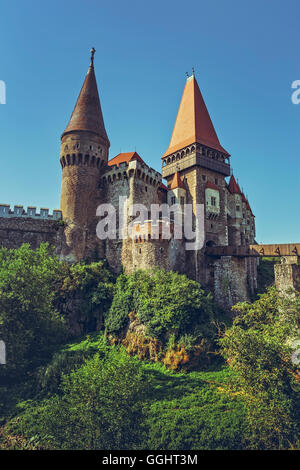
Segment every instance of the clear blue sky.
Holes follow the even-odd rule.
[[[97,0],[2,0],[0,6],[0,78],[7,84],[7,105],[0,105],[0,155],[1,167],[0,202],[55,208],[59,206],[61,175],[59,160],[60,136],[68,121],[88,67],[91,46],[96,47],[95,68],[106,127],[111,143],[110,158],[121,152],[137,150],[147,163],[157,170],[161,169],[161,156],[167,148],[185,81],[185,72],[195,68],[197,79],[222,145],[230,152],[233,170],[248,197],[256,217],[257,241],[266,243],[300,241],[299,193],[300,181],[299,147],[300,127],[300,106],[291,103],[291,82],[300,78],[299,31],[300,5],[298,0],[212,0],[208,1],[196,0],[107,1]]]

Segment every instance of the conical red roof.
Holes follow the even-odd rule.
[[[254,215],[252,211],[251,207],[248,200],[245,198],[246,207],[249,211],[254,218]]]
[[[232,175],[229,182],[228,187],[229,191],[233,194],[238,194],[242,195],[241,189],[240,188],[233,175]]]
[[[192,144],[196,142],[202,144],[219,151],[227,155],[229,155],[227,151],[221,146],[206,106],[197,82],[193,74],[192,76],[188,78],[185,86],[176,120],[168,149],[165,153],[162,158],[183,148],[188,145]]]
[[[247,200],[243,192],[242,194],[242,201],[247,204]]]
[[[98,91],[94,68],[92,60],[90,65],[82,87],[68,125],[62,135],[74,131],[90,131],[102,137],[110,144],[105,128],[101,107]]]

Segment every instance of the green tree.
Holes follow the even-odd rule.
[[[1,374],[9,372],[19,372],[26,369],[30,365],[39,364],[46,355],[50,352],[52,347],[63,340],[66,334],[63,322],[53,306],[53,299],[55,295],[55,288],[64,266],[52,252],[47,244],[43,244],[35,251],[31,250],[28,244],[23,244],[19,249],[11,250],[0,248],[0,338],[6,343],[7,359],[7,365],[1,367]]]
[[[114,284],[115,279],[111,272],[106,268],[103,261],[99,261],[88,264],[79,263],[69,266],[67,272],[63,272],[61,278],[61,285],[57,292],[55,299],[55,304],[60,312],[64,313],[69,322],[79,322],[81,326],[81,334],[97,330],[103,325],[103,315],[110,307],[113,298]]]
[[[210,335],[213,329],[212,322],[214,318],[214,307],[211,295],[205,292],[199,283],[172,271],[156,270],[151,273],[144,271],[137,271],[128,277],[123,274],[117,280],[113,302],[110,310],[106,318],[106,327],[108,332],[117,333],[128,324],[130,311],[135,311],[140,321],[147,326],[147,333],[164,341],[171,334],[179,337],[187,333],[194,333],[201,337]]]
[[[68,375],[63,376],[61,389],[62,393],[44,401],[39,407],[27,410],[24,416],[19,419],[17,425],[19,432],[29,438],[38,436],[42,447],[77,450],[84,449],[134,449],[138,448],[143,438],[143,416],[142,405],[147,385],[142,369],[136,359],[128,357],[125,351],[114,350],[104,359],[97,353],[82,366]]]
[[[224,336],[220,341],[222,354],[235,372],[229,388],[233,392],[240,394],[245,401],[247,409],[248,432],[247,447],[261,449],[273,449],[290,448],[296,445],[299,435],[299,385],[297,381],[297,369],[292,360],[292,350],[289,344],[289,339],[294,338],[298,335],[299,299],[281,299],[273,286],[253,304],[242,303],[235,305],[234,310],[237,314],[232,327],[227,329]]]

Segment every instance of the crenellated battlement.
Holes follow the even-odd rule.
[[[0,204],[0,217],[11,218],[16,218],[14,217],[23,218],[30,218],[44,220],[46,219],[51,220],[62,220],[62,214],[61,210],[54,209],[51,215],[48,208],[40,208],[39,214],[36,207],[32,206],[28,206],[26,211],[22,205],[14,205],[12,209],[9,204]]]
[[[162,175],[158,172],[145,164],[137,160],[133,160],[128,163],[127,162],[123,162],[118,165],[117,164],[109,166],[107,168],[104,175],[101,179],[101,184],[113,183],[122,179],[127,179],[133,177],[138,178],[142,180],[147,184],[155,186],[159,186],[162,182]]]

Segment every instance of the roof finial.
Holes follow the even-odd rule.
[[[192,71],[192,75],[195,76],[195,71],[193,66]]]
[[[187,79],[189,76],[189,75],[187,71],[186,73]]]
[[[90,52],[91,52],[91,64],[89,65],[93,66],[94,64],[94,55],[96,51],[94,47],[93,47]]]

